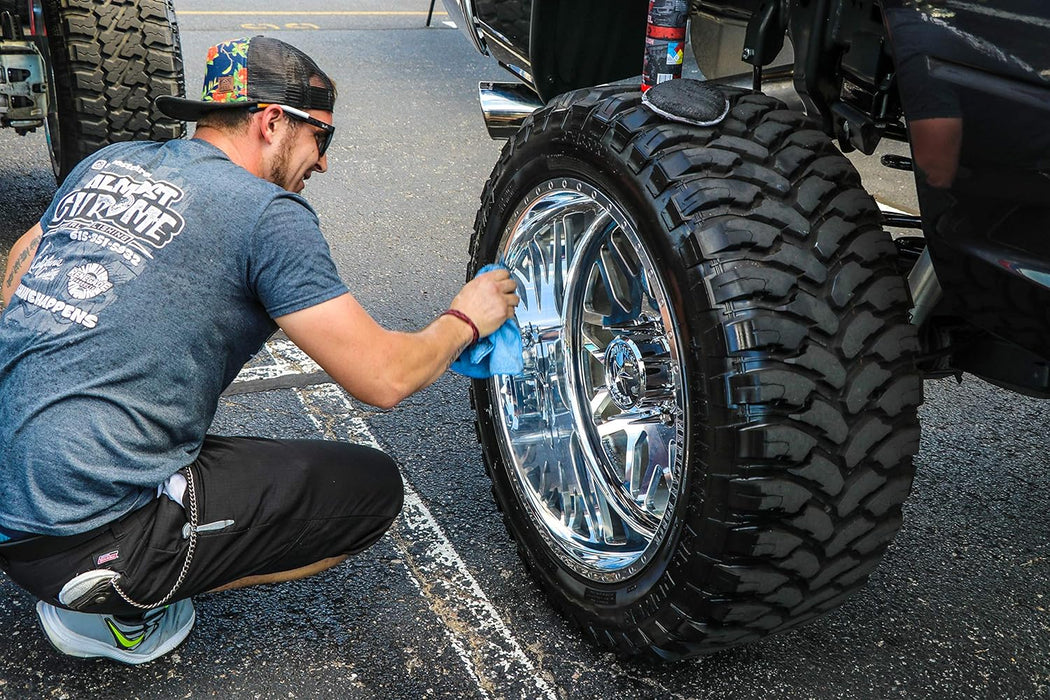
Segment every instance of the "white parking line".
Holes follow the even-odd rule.
[[[234,380],[235,384],[243,382],[265,379],[272,379],[293,374],[304,374],[322,371],[318,365],[288,339],[271,339],[265,346],[273,360],[273,363],[243,368]]]
[[[523,697],[557,698],[556,694],[534,666],[470,572],[465,563],[412,485],[405,479],[405,505],[401,516],[390,534],[404,561],[406,573],[444,626],[450,644],[484,696],[504,697],[508,686]],[[329,439],[346,439],[378,448],[377,441],[345,392],[334,384],[322,384],[294,390],[312,422],[322,436]],[[274,359],[274,365],[247,369],[236,378],[238,382],[318,370],[317,366],[290,341],[273,340],[266,345]]]
[[[918,212],[904,210],[893,206],[880,200],[876,199],[876,202],[882,212],[886,213],[908,215],[918,215]]]

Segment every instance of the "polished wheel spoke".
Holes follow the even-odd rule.
[[[604,366],[606,349],[609,343],[609,334],[605,332],[601,327],[592,325],[582,325],[580,329],[581,339],[581,350],[584,351],[597,366]]]
[[[602,287],[601,291],[608,306],[608,316],[605,320],[605,325],[617,325],[628,324],[638,319],[642,312],[643,286],[638,262],[633,251],[628,249],[622,232],[617,229],[610,232],[601,248],[595,265]]]
[[[644,472],[647,466],[647,448],[645,444],[646,432],[639,430],[631,430],[626,433],[626,451],[623,457],[624,470],[623,481],[624,487],[633,495],[637,493]]]
[[[596,425],[599,425],[599,435],[602,423],[600,423],[601,417],[609,411],[613,404],[609,390],[604,389],[596,391],[590,402],[590,414]]]
[[[586,513],[588,526],[587,537],[590,542],[601,544],[610,541],[612,530],[608,511],[605,505],[605,500],[597,490],[597,484],[589,469],[586,457],[577,446],[571,453],[571,463],[578,482],[581,486],[581,494],[584,508]]]

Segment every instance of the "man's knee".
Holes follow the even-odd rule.
[[[390,524],[398,516],[403,504],[403,483],[398,466],[391,457],[384,452],[369,446],[346,443],[329,443],[324,448],[330,451],[326,459],[315,462],[319,470],[314,475],[314,489],[319,490],[333,505],[334,509],[346,516],[360,516],[386,519]]]

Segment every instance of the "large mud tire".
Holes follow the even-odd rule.
[[[51,73],[47,130],[54,171],[60,183],[78,162],[105,145],[127,140],[166,140],[181,137],[185,132],[185,124],[164,116],[155,109],[152,101],[159,95],[184,95],[184,77],[180,39],[171,0],[42,0]]]
[[[733,94],[730,115],[717,127],[701,128],[664,122],[641,104],[639,93],[609,88],[564,95],[533,115],[507,144],[484,190],[471,247],[473,269],[515,252],[508,248],[538,190],[579,182],[617,204],[665,290],[664,333],[675,340],[687,410],[667,418],[684,424],[673,451],[668,499],[652,546],[628,566],[611,557],[586,560],[588,551],[554,522],[571,489],[564,486],[571,454],[545,458],[543,488],[527,478],[529,451],[514,443],[523,396],[550,379],[535,374],[516,380],[473,381],[471,390],[479,435],[496,500],[527,567],[554,603],[598,644],[622,655],[674,659],[717,651],[798,625],[834,608],[866,582],[901,525],[901,506],[911,488],[922,388],[915,366],[916,332],[908,322],[909,296],[895,264],[895,245],[881,228],[879,212],[850,163],[806,117],[763,95]],[[573,388],[557,376],[543,396]],[[610,474],[589,463],[591,476]],[[609,537],[595,551],[616,545]],[[570,348],[573,329],[563,329]]]

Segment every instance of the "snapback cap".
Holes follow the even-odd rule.
[[[209,49],[201,101],[172,96],[159,96],[154,103],[162,113],[172,118],[185,121],[195,121],[205,114],[222,109],[254,107],[259,104],[277,103],[305,110],[313,109],[332,111],[336,95],[334,84],[309,56],[293,46],[277,39],[261,36],[232,40],[215,45]],[[324,83],[325,88],[310,83],[314,75]]]

